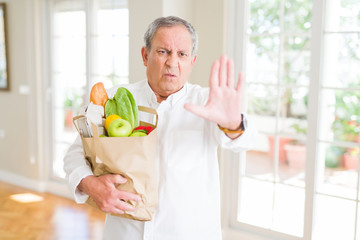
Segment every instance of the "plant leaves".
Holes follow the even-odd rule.
[[[134,99],[130,91],[123,87],[119,87],[113,98],[108,100],[105,106],[105,115],[106,117],[112,114],[116,114],[120,116],[122,118],[130,122],[131,125],[133,129],[139,126],[138,113],[138,108]]]
[[[112,99],[108,99],[107,103],[106,101],[105,110],[105,117],[107,117],[111,115],[116,114],[118,115],[117,112],[116,102]]]

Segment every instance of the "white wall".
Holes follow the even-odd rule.
[[[146,76],[141,56],[141,48],[144,44],[143,35],[147,28],[148,24],[152,21],[157,17],[162,16],[162,0],[145,1],[143,0],[130,0],[129,3],[129,16],[130,24],[129,31],[130,38],[129,42],[130,48],[129,52],[130,70],[130,82],[135,82],[145,78]]]
[[[224,32],[225,34],[225,21],[226,17],[224,13],[225,5],[226,1],[210,0],[197,0],[193,2],[193,24],[199,35],[199,47],[197,61],[194,67],[193,72],[190,78],[190,82],[198,84],[202,86],[208,86],[210,71],[213,61],[221,56],[225,51]]]
[[[10,78],[10,91],[4,92],[0,91],[0,129],[6,134],[0,140],[0,172],[6,172],[13,173],[26,178],[40,180],[42,174],[39,170],[39,154],[38,150],[37,121],[37,115],[39,108],[35,105],[39,94],[36,89],[37,79],[36,80],[37,68],[36,64],[37,60],[34,48],[36,39],[35,34],[34,23],[35,19],[33,15],[34,7],[33,1],[18,0],[4,1],[7,5],[7,15],[9,66],[10,70],[9,74]],[[1,177],[5,174],[0,174]]]

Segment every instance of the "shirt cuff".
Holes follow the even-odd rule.
[[[88,167],[80,167],[71,173],[68,180],[71,190],[72,194],[73,194],[75,202],[80,203],[85,203],[89,196],[85,193],[79,190],[77,187],[83,178],[93,174],[90,168]]]
[[[221,146],[227,149],[238,152],[244,150],[252,149],[254,140],[256,137],[257,132],[253,125],[251,121],[248,121],[248,117],[247,114],[243,113],[243,118],[242,120],[244,124],[244,133],[243,133],[238,137],[234,139],[229,138],[224,132],[217,128],[217,135]]]

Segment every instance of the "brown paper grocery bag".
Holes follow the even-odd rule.
[[[157,112],[153,109],[139,106],[139,111],[150,113],[156,115],[156,121],[155,125],[145,122],[139,122],[143,126],[152,126],[155,128],[149,135],[140,137],[99,137],[98,126],[92,123],[91,126],[93,137],[85,137],[81,136],[85,157],[89,162],[95,176],[99,176],[110,173],[115,174],[120,174],[127,179],[126,183],[117,186],[117,189],[135,193],[141,196],[142,201],[138,203],[133,201],[127,202],[137,209],[133,212],[128,212],[117,216],[144,221],[151,220],[154,214],[158,201],[156,158],[157,132],[156,126],[157,124]],[[86,203],[97,208],[97,205],[90,196]]]

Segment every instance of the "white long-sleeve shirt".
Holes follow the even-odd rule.
[[[216,125],[199,117],[184,109],[184,104],[189,102],[201,105],[206,103],[208,96],[208,89],[187,83],[181,90],[170,96],[159,104],[148,83],[144,80],[136,83],[124,86],[134,95],[137,105],[147,106],[156,109],[159,119],[157,127],[158,131],[158,152],[157,156],[159,181],[159,196],[158,208],[152,221],[142,222],[114,216],[107,214],[104,230],[104,239],[111,240],[221,240],[220,207],[220,193],[219,172],[217,156],[217,149],[219,144],[226,148],[238,151],[249,149],[256,133],[251,122],[247,123],[246,130],[239,138],[232,140],[225,135]],[[84,159],[80,137],[70,148],[64,159],[64,168],[76,202],[84,203],[88,197],[85,193],[80,192],[77,187],[82,178],[92,174],[91,170]],[[109,99],[116,93],[117,87],[108,90]],[[243,121],[247,121],[246,114]]]

